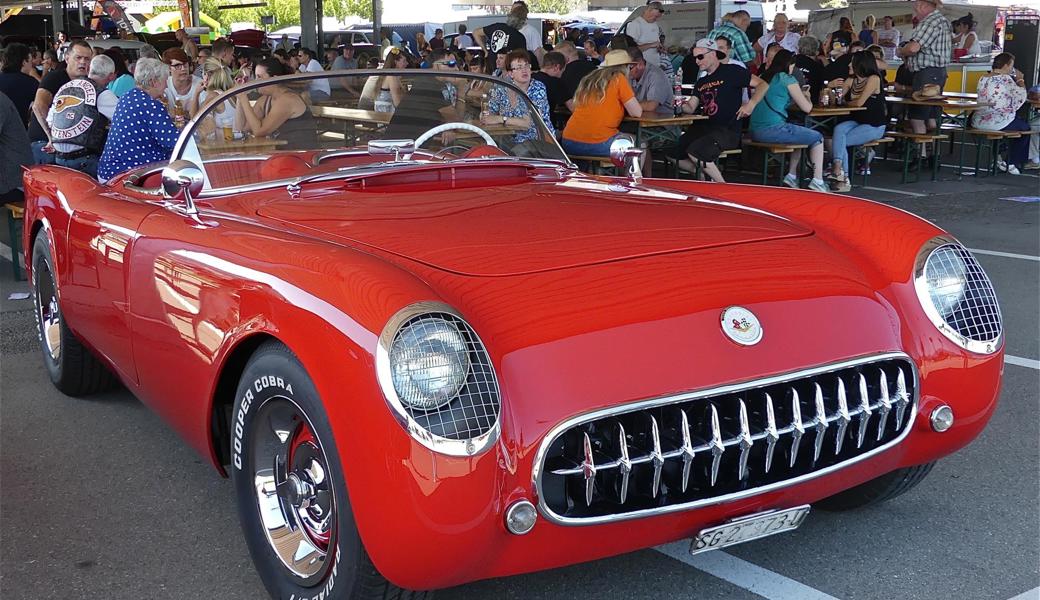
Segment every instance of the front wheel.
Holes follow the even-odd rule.
[[[34,241],[32,253],[32,289],[37,330],[46,370],[54,386],[66,395],[80,396],[104,390],[112,386],[114,378],[108,370],[76,336],[67,326],[60,306],[58,289],[53,271],[53,262],[46,232],[42,230]]]
[[[892,499],[905,493],[918,485],[931,470],[935,466],[935,461],[925,464],[896,470],[824,499],[814,505],[824,510],[833,511],[842,511],[856,509],[880,503]]]
[[[364,549],[354,521],[339,456],[323,406],[308,375],[293,354],[281,344],[272,342],[263,344],[248,362],[237,390],[231,435],[232,479],[236,491],[238,511],[249,551],[264,585],[274,599],[322,597],[328,599],[359,600],[398,598],[403,600],[426,598],[429,594],[402,590],[389,583],[374,567]]]

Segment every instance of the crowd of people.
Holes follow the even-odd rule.
[[[667,46],[660,24],[666,13],[661,2],[649,1],[642,14],[615,35],[571,29],[557,41],[529,23],[526,3],[517,1],[504,21],[469,31],[462,27],[450,42],[439,28],[429,40],[417,35],[415,49],[391,32],[383,32],[383,44],[361,53],[350,43],[338,44],[322,55],[282,38],[267,55],[239,51],[225,38],[201,48],[180,30],[177,45],[160,54],[146,45],[132,64],[118,48],[100,51],[84,41],[65,42],[43,52],[15,43],[2,49],[0,90],[14,115],[4,115],[5,133],[12,122],[22,125],[33,164],[55,164],[86,172],[103,181],[127,169],[168,158],[183,125],[224,91],[253,80],[276,78],[292,73],[381,68],[387,75],[312,79],[305,95],[278,84],[264,88],[262,100],[250,105],[225,99],[199,131],[231,141],[242,135],[265,136],[275,132],[286,141],[314,130],[309,104],[329,100],[339,85],[356,98],[357,108],[393,114],[409,96],[399,70],[413,68],[477,72],[512,82],[517,87],[495,86],[482,79],[445,93],[448,106],[464,101],[480,107],[480,123],[500,122],[517,130],[516,141],[522,143],[537,134],[530,105],[569,154],[603,156],[618,137],[633,137],[625,118],[656,112],[706,115],[686,128],[675,147],[663,148],[683,170],[702,172],[715,182],[724,180],[717,163],[722,152],[740,147],[743,139],[804,146],[813,172],[809,189],[847,191],[852,168],[847,149],[882,137],[891,118],[885,101],[886,87],[922,98],[940,94],[952,58],[979,50],[971,14],[951,24],[938,10],[943,0],[914,0],[915,29],[904,41],[890,16],[865,18],[858,34],[847,17],[823,40],[800,31],[781,13],[772,20],[772,28],[750,39],[751,17],[743,9],[724,16],[721,23],[689,49]],[[1025,100],[1024,83],[1010,53],[996,56],[991,73],[979,82],[979,98],[992,105],[973,114],[973,128],[1027,131],[1031,125],[1015,113]],[[828,137],[804,125],[805,114],[828,99],[864,108],[836,125]],[[1034,135],[1015,140],[1005,156],[1009,172],[1038,167]],[[922,133],[938,127],[937,108],[912,106],[903,115],[910,130]],[[784,185],[799,187],[797,151]],[[887,61],[903,60],[894,82],[886,81]],[[675,93],[685,83],[688,94]]]

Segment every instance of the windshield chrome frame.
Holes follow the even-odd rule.
[[[335,79],[344,77],[399,76],[409,77],[418,74],[424,77],[446,76],[467,79],[478,79],[505,86],[520,94],[527,95],[509,79],[504,79],[463,71],[439,71],[432,69],[357,69],[355,70],[338,70],[307,73],[299,73],[249,82],[232,88],[224,92],[214,100],[206,111],[198,113],[186,124],[176,143],[170,161],[182,159],[201,120],[232,96],[246,96],[252,91],[275,82],[282,83],[305,82],[316,79]],[[286,186],[293,183],[299,176],[235,186],[206,188],[199,194],[199,198],[211,197],[225,193],[234,193]],[[521,162],[530,161],[543,161],[547,163],[564,165],[570,169],[577,170],[577,166],[572,162],[555,137],[551,140],[565,160],[523,157],[492,157],[502,159],[511,158]],[[538,112],[534,109],[531,113],[543,131],[549,131]],[[358,170],[369,170],[372,165],[357,165]],[[203,160],[200,166],[205,174],[205,164],[209,160]],[[351,175],[351,171],[343,171],[340,175],[347,177]],[[530,99],[524,100],[533,107]]]

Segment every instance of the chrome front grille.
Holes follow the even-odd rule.
[[[552,520],[567,524],[590,524],[712,504],[781,487],[850,464],[900,441],[906,434],[916,413],[916,382],[914,366],[904,354],[887,354],[749,383],[618,407],[568,421],[550,432],[539,453],[536,481],[542,513]]]

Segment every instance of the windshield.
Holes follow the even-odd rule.
[[[431,69],[335,71],[268,77],[263,63],[256,66],[257,81],[222,92],[213,80],[207,79],[209,89],[200,95],[198,115],[187,125],[173,156],[194,161],[203,169],[208,189],[278,182],[392,161],[454,161],[487,157],[512,157],[567,161],[552,132],[543,86],[529,79],[527,94],[506,80],[473,75],[438,65]],[[370,147],[388,146],[387,141],[413,141],[416,150],[411,153],[369,151]]]

